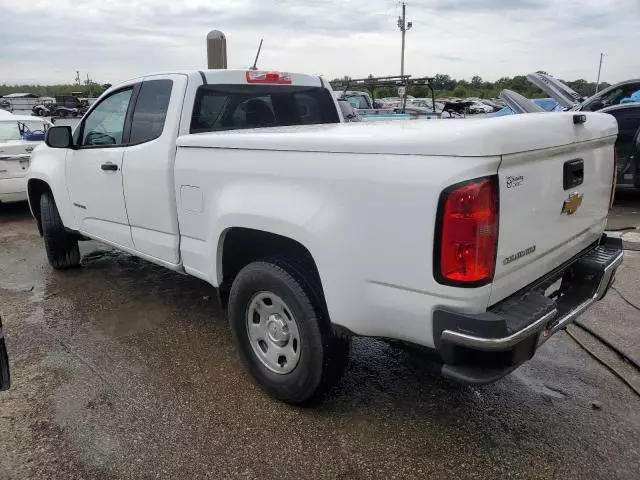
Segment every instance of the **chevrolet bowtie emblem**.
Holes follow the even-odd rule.
[[[570,196],[563,203],[561,214],[571,215],[576,212],[579,207],[581,206],[583,198],[583,194],[575,192],[568,195]]]

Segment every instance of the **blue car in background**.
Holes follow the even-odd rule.
[[[542,98],[540,99],[531,99],[531,103],[532,102],[540,107],[545,111],[550,112],[562,111],[563,107],[555,100],[552,98]],[[516,114],[510,107],[506,106],[493,114],[494,117],[498,117],[502,116]]]

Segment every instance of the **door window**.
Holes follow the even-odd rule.
[[[81,141],[80,145],[85,146],[95,146],[122,145],[124,128],[128,108],[134,87],[114,93],[102,101],[88,116],[83,122]]]
[[[145,81],[141,86],[136,103],[132,119],[131,135],[129,144],[137,144],[149,141],[158,138],[162,133],[164,126],[173,84],[172,80],[166,79]]]

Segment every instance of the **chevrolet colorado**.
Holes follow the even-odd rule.
[[[422,122],[344,123],[329,86],[321,77],[273,72],[218,70],[147,75],[110,88],[90,109],[75,130],[56,126],[48,130],[45,145],[35,149],[28,177],[28,197],[52,266],[60,270],[80,265],[78,241],[89,237],[170,269],[203,279],[218,289],[241,360],[259,385],[276,398],[292,403],[308,401],[338,377],[348,360],[350,336],[359,335],[401,340],[429,348],[439,355],[444,376],[464,382],[487,383],[502,377],[532,357],[539,345],[604,296],[622,259],[621,243],[602,234],[613,196],[616,123],[612,116],[595,113],[530,114],[490,119]]]

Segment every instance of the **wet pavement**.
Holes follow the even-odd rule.
[[[0,394],[0,479],[259,478],[263,479],[314,478],[415,478],[638,479],[640,472],[640,398],[562,332],[546,343],[533,360],[496,384],[479,387],[462,386],[443,380],[423,353],[370,339],[355,339],[350,364],[343,381],[314,408],[296,408],[279,403],[262,393],[245,374],[233,348],[227,324],[217,304],[214,290],[208,284],[161,268],[93,242],[82,243],[83,268],[59,273],[48,266],[41,240],[25,206],[0,206],[0,304],[12,366],[12,390]],[[639,313],[612,291],[587,320],[627,322],[614,333],[625,340],[638,331]],[[631,259],[616,288],[638,303],[640,253]],[[638,356],[639,342],[624,345]]]

